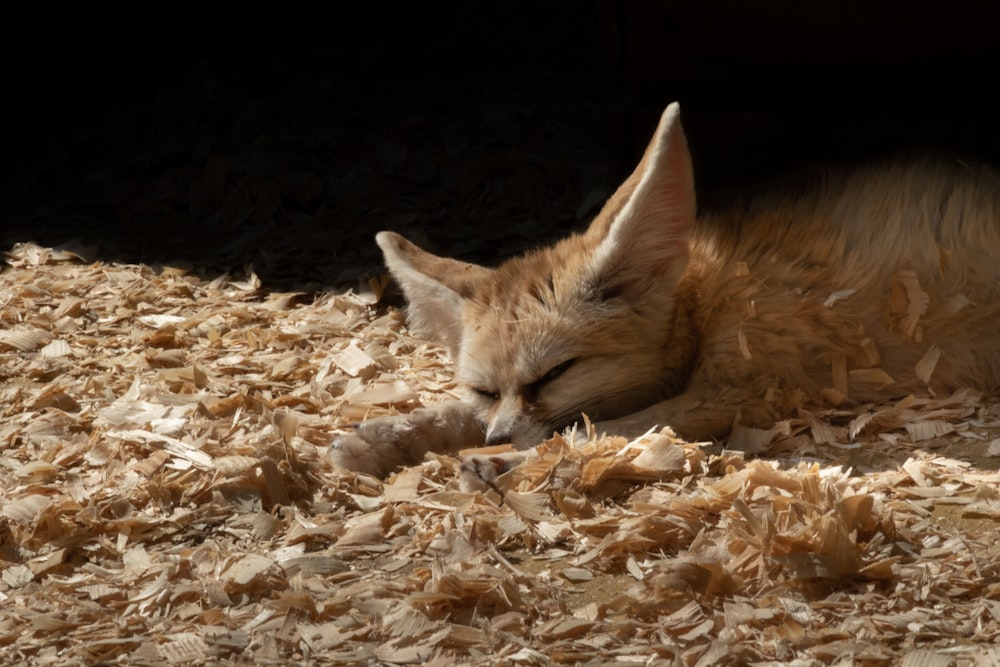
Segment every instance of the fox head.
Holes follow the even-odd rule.
[[[380,232],[376,238],[388,267],[408,299],[408,323],[413,332],[446,345],[456,365],[456,380],[485,423],[488,444],[533,445],[586,414],[593,420],[613,419],[635,411],[683,390],[692,363],[694,342],[677,287],[688,260],[688,233],[696,214],[691,162],[675,102],[666,109],[638,167],[606,203],[586,232],[490,268],[432,255],[392,232]]]

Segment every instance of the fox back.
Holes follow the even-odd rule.
[[[726,213],[698,216],[690,157],[675,104],[668,107],[639,165],[606,204],[585,232],[490,268],[435,256],[388,231],[377,235],[389,269],[406,294],[411,330],[446,345],[456,365],[456,380],[486,427],[486,442],[532,445],[584,415],[622,430],[668,424],[690,439],[724,436],[736,420],[765,427],[806,400],[837,403],[875,401],[914,392],[939,392],[967,386],[989,391],[1000,386],[1000,177],[989,169],[930,162],[888,165],[827,177],[807,191],[759,197]]]

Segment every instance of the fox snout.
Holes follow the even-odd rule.
[[[492,445],[504,444],[513,442],[514,434],[524,413],[524,399],[518,395],[513,397],[500,397],[493,405],[487,414],[486,420],[486,445]]]
[[[546,425],[531,416],[529,407],[523,396],[501,396],[490,408],[484,420],[486,427],[486,445],[514,444],[519,447],[524,447],[536,444],[552,433],[546,432]]]
[[[510,430],[502,428],[498,428],[492,424],[487,427],[485,445],[490,446],[511,443],[512,441]]]

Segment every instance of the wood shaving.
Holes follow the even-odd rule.
[[[879,405],[803,405],[797,416],[766,430],[737,428],[725,447],[681,441],[667,429],[635,439],[585,437],[575,445],[557,435],[490,485],[471,486],[458,459],[438,454],[383,481],[333,467],[326,449],[334,437],[359,419],[402,412],[450,397],[454,389],[445,352],[409,336],[398,313],[375,304],[374,293],[266,294],[250,266],[239,276],[196,277],[181,270],[83,262],[46,248],[24,244],[11,250],[0,283],[4,322],[23,322],[0,332],[0,411],[0,663],[25,665],[80,664],[542,665],[551,663],[685,665],[795,664],[974,665],[995,663],[1000,635],[1000,465],[1000,405],[969,390],[938,397],[914,396]],[[917,334],[920,288],[904,281],[899,291],[900,325]],[[884,382],[875,365],[849,372]],[[391,145],[379,153],[388,163],[401,158]],[[844,367],[836,363],[834,389],[843,384]],[[920,361],[929,378],[936,358]]]
[[[915,371],[918,378],[925,383],[929,383],[938,362],[942,353],[939,347],[932,345],[918,362],[915,367]]]
[[[922,337],[922,332],[919,325],[920,318],[925,314],[930,302],[930,295],[921,288],[917,274],[911,270],[901,270],[896,272],[892,286],[890,301],[890,309],[896,318],[899,332],[909,340],[919,341]]]

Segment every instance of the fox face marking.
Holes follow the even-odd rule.
[[[525,380],[518,378],[516,374],[506,374],[504,380],[486,379],[485,372],[469,383],[461,381],[471,393],[470,399],[478,408],[486,425],[486,444],[520,443],[543,439],[553,431],[567,426],[578,418],[580,411],[578,406],[567,400],[573,396],[572,388],[573,378],[567,373],[579,359],[573,358],[560,362],[543,372],[524,375]],[[501,387],[495,389],[485,387]]]

